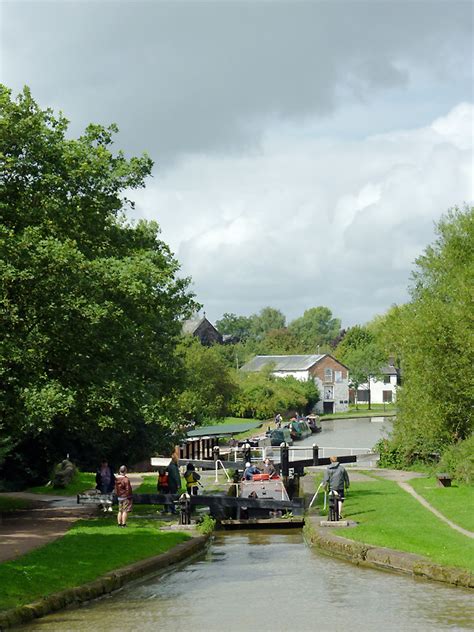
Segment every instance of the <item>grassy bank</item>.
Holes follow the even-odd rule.
[[[394,482],[374,478],[371,482],[356,482],[351,485],[345,504],[344,511],[345,517],[359,523],[357,527],[345,530],[340,535],[353,540],[421,555],[438,564],[474,570],[474,552],[471,539],[458,533],[437,518]],[[322,506],[322,498],[318,498],[319,506]]]
[[[73,496],[88,490],[94,489],[96,485],[95,480],[95,473],[83,472],[78,471],[69,485],[64,488],[57,488],[50,485],[46,485],[28,488],[25,491],[33,493],[66,496]]]
[[[474,487],[459,485],[453,481],[452,487],[438,487],[436,477],[428,478],[416,478],[408,481],[415,491],[422,496],[439,511],[450,520],[462,527],[474,532]]]
[[[107,572],[143,559],[160,554],[190,538],[185,533],[159,532],[159,523],[143,519],[131,520],[126,530],[117,527],[114,515],[92,520],[82,520],[74,524],[64,537],[15,560],[0,564],[0,611],[28,603],[66,588],[78,586],[93,580]]]

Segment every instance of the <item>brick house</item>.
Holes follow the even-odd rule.
[[[349,401],[349,369],[329,354],[317,354],[315,355],[299,355],[257,356],[242,366],[240,371],[247,372],[257,372],[269,365],[273,366],[272,374],[278,377],[292,376],[301,381],[312,379],[319,388],[321,400],[315,405],[315,411],[319,413],[347,412]]]

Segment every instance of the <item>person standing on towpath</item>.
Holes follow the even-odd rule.
[[[330,456],[330,462],[324,475],[323,484],[328,486],[330,492],[335,490],[338,494],[338,512],[340,519],[342,516],[342,507],[344,500],[344,489],[349,488],[350,484],[349,477],[345,468],[337,460],[337,456]]]
[[[170,495],[176,495],[180,491],[181,487],[181,477],[178,464],[178,458],[176,454],[172,454],[171,461],[167,468],[168,474],[168,487]],[[165,511],[168,510],[173,514],[178,513],[171,498],[171,502],[167,503],[165,507]]]
[[[127,476],[127,467],[123,464],[119,470],[119,474],[115,480],[115,492],[117,496],[119,506],[117,518],[118,526],[121,527],[126,527],[127,518],[128,514],[132,509],[133,504],[132,495],[133,494],[131,484],[129,479]]]

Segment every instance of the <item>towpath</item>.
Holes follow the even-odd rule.
[[[86,518],[97,515],[97,509],[78,505],[75,497],[36,494],[24,492],[17,492],[1,495],[27,500],[33,503],[32,508],[0,514],[0,563],[14,559],[64,535],[73,523],[82,518]],[[130,474],[130,478],[133,488],[138,487],[142,481],[142,476],[135,474]]]

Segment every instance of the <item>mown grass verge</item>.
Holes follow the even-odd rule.
[[[50,485],[46,485],[29,488],[23,491],[39,494],[44,494],[64,496],[73,496],[90,489],[94,489],[96,485],[95,480],[95,473],[83,472],[78,471],[69,485],[64,488],[57,488]]]
[[[176,532],[159,532],[159,525],[157,521],[138,520],[130,521],[127,529],[120,529],[111,515],[93,520],[81,520],[74,524],[64,537],[17,559],[0,564],[0,611],[20,606],[62,590],[78,586],[93,580],[110,571],[149,557],[161,554],[189,538],[187,534]]]
[[[462,485],[453,482],[451,487],[439,487],[435,477],[428,478],[415,478],[408,481],[415,491],[422,496],[439,511],[449,519],[458,525],[464,528],[474,532],[474,487],[470,486]]]
[[[337,533],[345,538],[373,545],[421,555],[438,564],[466,569],[474,571],[474,548],[470,539],[455,531],[436,517],[394,482],[376,479],[370,482],[352,483],[344,505],[344,517],[360,523],[355,527]],[[322,495],[318,499],[318,506],[322,507]]]

